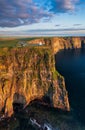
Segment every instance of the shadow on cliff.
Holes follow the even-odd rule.
[[[18,113],[23,110],[24,106],[26,103],[26,99],[24,95],[17,93],[15,93],[13,97],[13,109],[14,113]]]
[[[48,89],[48,90],[44,95],[42,98],[36,98],[29,103],[30,104],[25,107],[27,107],[31,106],[40,107],[40,106],[51,107],[53,106],[53,99],[52,101],[53,93],[53,88],[52,83],[49,88]]]
[[[20,113],[26,109],[27,107],[31,106],[35,106],[39,107],[42,106],[46,106],[50,108],[54,107],[53,106],[53,86],[51,83],[50,85],[47,92],[45,94],[42,98],[36,98],[29,103],[26,107],[24,107],[26,104],[26,99],[24,95],[17,93],[14,94],[13,99],[13,108],[14,114]]]
[[[85,41],[83,39],[81,42],[81,49],[82,51],[85,50]]]
[[[33,117],[34,117],[35,113],[36,112],[32,111],[33,110],[29,108],[36,108],[37,110],[50,111],[57,113],[62,113],[60,114],[64,113],[62,114],[68,114],[70,113],[64,110],[63,112],[63,110],[58,108],[54,108],[53,95],[54,91],[53,84],[51,83],[48,89],[48,90],[41,99],[37,98],[33,100],[29,103],[30,104],[26,106],[25,109],[25,110],[28,109],[29,115]]]

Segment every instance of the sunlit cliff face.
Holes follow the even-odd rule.
[[[44,97],[49,97],[51,107],[59,108],[65,110],[70,110],[68,99],[67,91],[66,90],[64,80],[62,76],[55,70],[55,66],[54,57],[52,52],[49,47],[38,47],[32,48],[33,47],[29,48],[17,48],[11,49],[3,48],[0,52],[0,104],[2,104],[0,107],[0,111],[9,115],[7,116],[10,116],[13,112],[13,103],[20,103],[24,105],[24,107],[28,105],[30,102],[31,101],[35,99],[40,99]]]

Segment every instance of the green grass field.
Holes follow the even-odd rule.
[[[0,48],[9,47],[16,47],[16,46],[18,42],[18,40],[16,39],[12,40],[8,40],[4,39],[6,40],[0,40]]]
[[[0,38],[0,48],[9,47],[18,47],[18,42],[21,41],[30,41],[38,38],[36,37],[37,38],[33,37],[29,37],[31,38],[17,38],[19,39],[15,38]]]

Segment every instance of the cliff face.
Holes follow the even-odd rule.
[[[65,86],[64,79],[55,69],[55,63],[53,54],[49,48],[47,47],[38,47],[32,48],[34,47],[30,47],[28,48],[18,48],[10,49],[10,50],[6,48],[0,50],[0,111],[2,111],[10,116],[13,112],[13,103],[20,103],[24,105],[25,106],[29,104],[30,102],[31,101],[35,99],[41,99],[46,97],[49,98],[50,102],[49,105],[56,108],[60,108],[66,110],[70,110],[68,99],[68,95]]]
[[[59,50],[64,49],[74,49],[81,48],[81,38],[77,37],[72,38],[74,37],[70,38],[53,38],[51,39],[51,43],[53,50],[54,54],[58,52]]]

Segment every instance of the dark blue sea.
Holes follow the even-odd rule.
[[[68,91],[70,106],[71,106],[71,110],[73,110],[76,114],[79,121],[84,125],[85,123],[85,50],[77,49],[79,50],[65,50],[61,51],[55,56],[56,62],[56,68],[59,72],[60,74],[64,76],[65,80],[66,87]]]

